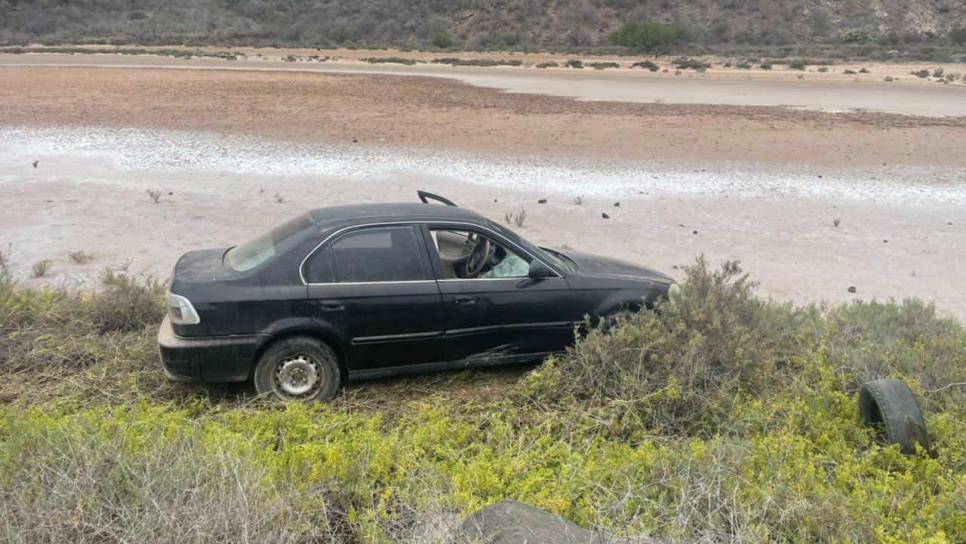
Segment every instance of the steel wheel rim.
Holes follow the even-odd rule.
[[[274,376],[276,391],[289,398],[297,398],[309,396],[321,388],[323,381],[321,366],[316,359],[305,354],[296,354],[284,358],[277,366]]]

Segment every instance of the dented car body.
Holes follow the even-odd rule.
[[[413,203],[341,206],[311,211],[242,246],[188,252],[175,265],[168,300],[169,312],[157,336],[162,360],[167,375],[175,380],[224,382],[254,379],[257,390],[286,399],[328,398],[344,380],[432,370],[531,361],[562,350],[573,342],[575,326],[589,316],[602,316],[649,305],[667,294],[674,282],[662,273],[611,259],[537,247],[501,225],[460,207]]]

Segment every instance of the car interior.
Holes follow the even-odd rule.
[[[514,252],[484,236],[475,232],[452,230],[435,229],[430,231],[440,259],[444,279],[490,279],[527,277],[529,273],[529,262]]]

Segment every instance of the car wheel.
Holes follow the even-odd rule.
[[[336,354],[328,345],[315,339],[307,337],[293,337],[278,342],[267,349],[258,362],[254,374],[254,383],[257,393],[261,396],[267,396],[286,401],[328,401],[335,397],[341,382],[341,374]]]

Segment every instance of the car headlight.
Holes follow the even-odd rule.
[[[682,290],[679,284],[673,281],[668,288],[668,298],[680,296]]]
[[[166,297],[166,303],[170,320],[172,324],[183,325],[192,325],[200,323],[200,318],[192,304],[187,298],[169,292]]]

